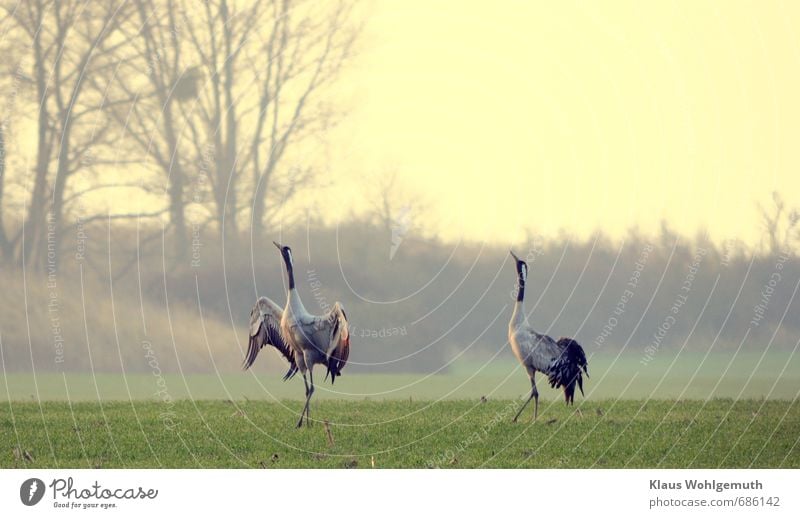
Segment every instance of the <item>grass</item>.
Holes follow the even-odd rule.
[[[605,467],[800,467],[800,358],[789,351],[743,352],[737,355],[663,352],[645,366],[637,355],[593,355],[586,390],[574,409],[565,407],[557,392],[540,379],[541,402],[539,420],[519,423],[509,422],[530,385],[514,360],[503,359],[487,364],[470,361],[455,362],[445,374],[346,374],[333,387],[318,378],[312,416],[330,421],[331,440],[319,421],[310,429],[294,429],[303,390],[299,378],[282,384],[279,371],[232,372],[218,374],[130,373],[11,373],[0,376],[0,431],[0,468],[13,467],[120,467],[324,467],[429,467]]]
[[[763,355],[757,351],[744,351],[737,354],[718,352],[714,353],[662,351],[653,361],[643,366],[640,354],[591,354],[589,361],[591,378],[586,382],[587,399],[704,399],[712,398],[793,400],[798,397],[800,386],[800,355],[787,351],[775,350]],[[273,401],[303,398],[303,387],[299,377],[286,384],[280,380],[285,371],[283,360],[270,357],[257,364],[254,371],[213,374],[180,374],[157,371],[116,373],[49,372],[0,374],[0,399],[19,401],[92,401],[162,399],[166,393],[171,399],[222,400],[259,399]],[[321,381],[322,369],[318,368],[315,398],[357,401],[393,399],[458,400],[486,397],[493,399],[514,399],[530,390],[527,377],[509,351],[494,361],[486,363],[467,359],[454,361],[444,373],[432,375],[428,374],[353,373],[349,368],[334,387]],[[540,377],[543,397],[557,397]]]
[[[409,468],[436,467],[539,468],[632,467],[695,468],[800,467],[800,404],[786,401],[713,399],[707,402],[672,400],[631,401],[588,400],[568,409],[561,401],[541,401],[538,422],[529,423],[530,407],[519,424],[510,423],[519,400],[488,400],[426,402],[413,400],[361,401],[320,400],[312,406],[312,417],[329,420],[330,437],[321,421],[300,430],[294,428],[301,402],[217,401],[42,402],[8,402],[0,415],[0,468],[134,468],[139,467],[208,468],[215,467],[308,468]]]

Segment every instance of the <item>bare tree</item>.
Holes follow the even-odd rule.
[[[202,70],[208,79],[197,104],[191,105],[191,111],[185,110],[184,115],[196,153],[207,166],[205,171],[213,197],[215,218],[218,229],[229,240],[236,238],[238,213],[238,180],[241,167],[237,162],[237,154],[242,131],[241,124],[241,113],[246,110],[246,97],[249,85],[247,77],[242,74],[240,60],[259,26],[265,1],[256,1],[242,9],[232,11],[227,0],[207,2],[195,22],[187,24],[188,38]]]
[[[420,199],[418,195],[411,196],[399,184],[397,170],[378,176],[374,184],[370,187],[370,191],[365,194],[372,208],[371,213],[377,220],[378,225],[389,233],[396,232],[399,225],[407,231],[418,224],[418,214],[427,212],[428,207]]]
[[[800,223],[800,214],[797,209],[787,209],[785,203],[779,193],[776,191],[772,193],[773,205],[769,208],[765,207],[760,203],[756,204],[761,216],[761,223],[768,241],[768,250],[771,255],[776,255],[791,251],[793,247],[794,241],[800,238],[800,228],[797,227]]]
[[[51,2],[33,0],[24,3],[4,5],[4,9],[19,30],[16,34],[32,52],[30,79],[35,86],[35,103],[37,114],[37,156],[34,168],[34,180],[22,239],[21,260],[29,262],[44,255],[45,240],[51,256],[49,267],[56,268],[61,244],[66,195],[70,179],[89,165],[88,156],[98,156],[100,147],[111,142],[102,97],[86,93],[86,77],[105,77],[113,79],[115,51],[127,43],[116,34],[120,20],[126,16],[126,2],[107,0],[88,3],[78,0]]]
[[[37,116],[37,151],[34,169],[34,180],[28,207],[28,215],[23,225],[22,244],[20,252],[21,260],[30,260],[32,251],[38,243],[44,224],[44,210],[46,202],[46,192],[52,144],[54,136],[50,130],[49,101],[50,93],[47,87],[48,79],[47,60],[54,51],[51,44],[44,42],[45,38],[42,28],[46,9],[43,0],[34,0],[23,5],[9,3],[2,6],[7,16],[5,20],[12,20],[16,23],[8,35],[15,40],[18,49],[29,48],[32,55],[32,73],[30,77],[35,86],[35,100],[39,105]]]
[[[5,263],[9,263],[13,260],[14,252],[22,234],[21,227],[12,233],[7,227],[5,217],[7,206],[6,189],[10,179],[8,172],[9,163],[8,158],[10,143],[13,139],[12,124],[21,111],[18,107],[21,90],[30,84],[30,78],[25,75],[25,62],[28,58],[26,54],[28,50],[21,44],[23,39],[17,34],[19,28],[13,17],[7,16],[4,23],[0,29],[0,53],[7,56],[12,56],[16,58],[4,60],[0,66],[0,87],[6,93],[2,109],[2,118],[0,122],[0,255]],[[6,6],[0,8],[5,10]]]
[[[111,85],[109,96],[117,100],[131,100],[131,103],[119,102],[110,113],[147,160],[154,164],[164,181],[146,186],[149,190],[166,194],[168,212],[173,233],[174,254],[178,258],[184,257],[187,251],[187,237],[185,188],[188,182],[187,160],[179,149],[179,135],[182,122],[177,103],[189,101],[196,96],[198,78],[191,73],[191,67],[186,64],[188,53],[183,45],[185,35],[183,30],[185,15],[176,1],[133,0],[135,14],[120,29],[129,43],[121,52],[120,80]],[[95,84],[98,89],[103,86]]]
[[[413,233],[418,234],[423,228],[422,214],[426,214],[430,220],[430,204],[417,193],[413,195],[403,188],[399,180],[397,170],[386,174],[379,175],[375,181],[367,184],[367,191],[365,195],[371,208],[368,215],[390,240],[389,259],[393,259],[404,239]]]
[[[60,250],[65,216],[85,193],[119,187],[119,180],[103,178],[108,164],[125,165],[146,159],[159,170],[162,182],[139,182],[144,189],[164,193],[178,257],[187,251],[187,205],[198,205],[208,216],[199,226],[213,222],[222,236],[234,240],[246,215],[251,217],[254,235],[260,236],[273,208],[267,200],[289,200],[314,174],[313,166],[298,153],[282,168],[289,150],[310,137],[317,137],[338,119],[339,113],[324,102],[323,90],[335,80],[351,53],[358,32],[350,0],[343,0],[322,6],[289,0],[209,1],[201,5],[182,0],[102,0],[97,2],[33,0],[18,4],[10,2],[2,6],[14,26],[16,43],[29,57],[25,79],[33,86],[37,136],[36,154],[18,257],[27,262],[44,257],[44,251]],[[120,141],[134,146],[142,154],[119,160]],[[89,186],[76,191],[71,185],[79,173]],[[14,241],[1,232],[0,248],[7,251]],[[112,220],[138,216],[134,214],[112,214]],[[212,204],[206,206],[204,194],[210,194]],[[162,211],[154,211],[146,216],[159,216]]]
[[[135,98],[131,106],[117,105],[113,112],[117,122],[124,126],[133,143],[153,162],[164,181],[160,188],[165,192],[178,255],[186,253],[187,215],[192,206],[193,227],[204,228],[211,222],[228,242],[235,239],[249,210],[255,235],[260,235],[269,213],[268,196],[286,200],[296,193],[314,173],[310,165],[295,161],[290,167],[278,168],[290,147],[330,126],[337,115],[316,97],[334,80],[351,52],[358,29],[353,22],[352,4],[345,0],[323,6],[286,0],[255,0],[248,2],[213,0],[201,4],[177,0],[135,0],[137,16],[123,26],[123,33],[133,43],[123,50],[125,58],[120,75],[126,79],[111,86],[111,98]]]
[[[4,217],[4,195],[6,163],[5,122],[0,125],[0,252],[4,261],[8,261],[13,252],[13,244],[6,232]]]
[[[249,208],[254,236],[261,236],[267,216],[267,196],[285,200],[293,196],[314,171],[307,164],[295,163],[281,171],[281,180],[277,179],[279,167],[291,146],[329,127],[337,114],[317,98],[322,90],[333,82],[351,53],[358,30],[354,23],[353,7],[349,2],[341,1],[323,7],[286,0],[268,0],[254,1],[246,7],[234,8],[228,0],[206,3],[201,21],[188,24],[188,34],[208,81],[193,112],[185,114],[193,143],[198,147],[211,145],[215,159],[209,181],[214,200],[217,224],[220,231],[235,238],[241,213]]]

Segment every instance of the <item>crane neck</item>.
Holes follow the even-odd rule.
[[[283,256],[289,283],[289,290],[292,291],[295,289],[295,284],[291,254],[290,253]]]
[[[522,324],[526,319],[524,306],[524,302],[521,300],[517,300],[514,307],[510,323],[512,327]]]
[[[296,289],[290,288],[287,299],[287,308],[294,316],[298,317],[302,317],[308,314],[304,306]]]
[[[521,324],[525,322],[524,299],[525,285],[527,273],[527,266],[523,263],[521,267],[518,268],[518,277],[517,296],[510,324],[513,327]]]
[[[296,316],[305,316],[307,313],[296,289],[293,268],[293,263],[291,251],[287,250],[283,255],[285,265],[289,284],[287,300],[287,309]]]

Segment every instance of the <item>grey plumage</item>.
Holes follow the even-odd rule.
[[[283,379],[285,381],[292,378],[297,373],[297,367],[294,357],[294,352],[281,335],[280,326],[283,315],[283,310],[277,304],[267,297],[260,297],[252,309],[250,314],[249,337],[249,346],[243,364],[245,370],[252,366],[261,348],[267,345],[271,345],[277,349],[289,363],[290,367]]]
[[[341,304],[337,302],[329,312],[319,316],[310,314],[305,309],[295,289],[291,248],[276,244],[282,255],[289,280],[289,289],[286,306],[282,309],[267,297],[260,297],[251,311],[248,348],[243,365],[245,370],[252,366],[261,348],[267,345],[275,347],[290,364],[284,380],[291,379],[299,371],[303,378],[306,390],[306,402],[297,425],[302,427],[303,417],[306,416],[306,424],[310,424],[310,401],[314,391],[313,366],[320,363],[327,367],[326,379],[330,376],[332,384],[340,376],[349,356],[349,332],[346,314]]]
[[[515,422],[531,399],[535,399],[534,420],[538,415],[538,392],[535,382],[535,372],[541,372],[546,375],[551,386],[555,388],[563,388],[567,405],[573,403],[576,384],[583,395],[583,373],[588,377],[588,366],[584,351],[577,341],[570,338],[561,338],[557,341],[546,335],[536,332],[528,322],[523,306],[525,286],[527,279],[528,265],[511,252],[515,260],[518,278],[518,290],[517,301],[509,325],[509,342],[516,357],[525,368],[531,382],[531,393],[514,418]]]

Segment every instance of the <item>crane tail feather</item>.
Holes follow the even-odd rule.
[[[290,366],[289,370],[287,372],[283,377],[283,381],[286,381],[292,379],[298,371],[297,367],[293,362]]]
[[[574,339],[568,338],[560,338],[557,343],[561,346],[562,350],[558,357],[551,363],[548,374],[549,382],[551,387],[564,389],[565,402],[568,404],[573,404],[576,384],[582,395],[584,395],[582,374],[586,373],[588,379],[588,366],[584,350]]]

